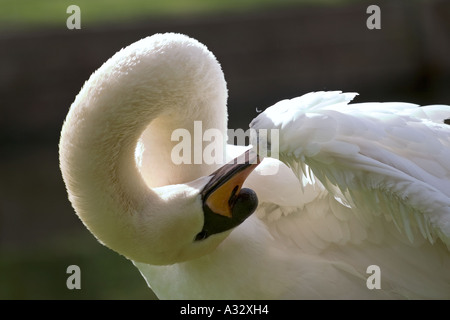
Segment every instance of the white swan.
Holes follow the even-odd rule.
[[[191,298],[199,299],[402,298],[450,298],[450,256],[448,248],[450,235],[450,169],[449,165],[450,131],[440,120],[450,116],[450,106],[439,106],[420,109],[408,104],[347,105],[353,95],[336,92],[311,94],[275,105],[258,116],[252,123],[254,129],[280,129],[280,156],[293,170],[277,160],[269,158],[250,164],[208,165],[204,163],[176,165],[171,159],[172,150],[179,142],[171,139],[174,129],[184,128],[194,135],[194,120],[202,121],[203,130],[215,128],[225,133],[227,118],[226,106],[227,92],[223,73],[214,56],[200,42],[179,34],[158,34],[139,41],[118,52],[90,77],[73,103],[63,126],[60,143],[60,164],[70,201],[83,222],[99,241],[133,261],[158,297],[164,299]],[[368,286],[369,266],[379,266],[375,288]],[[235,157],[245,149],[227,146],[227,159]],[[256,198],[253,191],[241,187],[247,176],[246,185],[258,194],[259,204],[255,214]]]

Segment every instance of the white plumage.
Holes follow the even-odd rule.
[[[318,92],[309,94],[290,100],[284,100],[269,108],[249,124],[254,129],[278,129],[280,133],[280,159],[293,168],[299,178],[307,174],[307,165],[312,170],[314,175],[326,186],[327,190],[343,203],[352,208],[358,208],[358,214],[373,215],[384,214],[391,218],[402,233],[406,234],[409,240],[413,241],[413,228],[417,227],[423,236],[433,243],[437,235],[450,246],[450,145],[450,129],[443,121],[450,116],[450,107],[445,105],[419,106],[407,103],[370,103],[348,104],[356,94],[336,92]],[[381,203],[387,207],[380,209]]]
[[[221,165],[194,164],[175,165],[169,156],[176,142],[170,140],[173,130],[184,127],[193,134],[193,121],[202,120],[204,130],[212,127],[226,133],[226,84],[220,67],[213,55],[197,41],[178,34],[164,34],[146,38],[122,50],[108,61],[88,80],[72,105],[62,131],[60,145],[61,170],[74,208],[84,223],[101,242],[132,260],[156,294],[163,299],[303,299],[450,298],[450,127],[442,122],[450,116],[450,106],[439,105],[422,107],[405,103],[375,103],[349,104],[356,93],[326,92],[310,93],[294,99],[281,101],[260,114],[249,124],[252,129],[279,129],[279,159],[265,158],[247,179],[244,185],[256,192],[260,201],[256,212],[235,228],[200,239],[206,223],[204,191],[216,176],[207,176]],[[368,266],[379,266],[381,289],[371,289],[367,287]],[[247,148],[227,146],[227,159],[233,159]],[[272,149],[276,143],[267,135]]]

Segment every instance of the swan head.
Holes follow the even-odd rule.
[[[227,117],[226,106],[227,92],[225,79],[219,63],[212,53],[200,42],[183,35],[169,33],[154,35],[138,41],[119,51],[101,66],[86,82],[70,108],[62,129],[59,148],[61,170],[70,201],[81,221],[101,243],[131,260],[154,265],[172,264],[196,258],[214,250],[229,233],[255,210],[257,203],[256,194],[242,187],[245,178],[257,164],[240,160],[224,166],[212,174],[206,177],[216,166],[204,164],[176,164],[172,159],[172,151],[179,142],[171,139],[175,130],[182,129],[195,139],[196,133],[195,121],[202,120],[202,132],[211,129],[221,132],[226,132]],[[226,143],[226,135],[222,135],[221,142]]]
[[[232,230],[243,222],[256,210],[258,203],[257,195],[253,190],[242,187],[245,180],[260,162],[259,158],[256,154],[249,160],[249,150],[246,153],[226,164],[208,176],[200,178],[189,183],[164,186],[152,189],[160,199],[159,203],[152,201],[138,216],[139,221],[134,224],[142,226],[142,230],[135,230],[134,239],[145,239],[145,243],[133,245],[137,252],[127,250],[127,254],[132,260],[156,265],[177,263],[197,258],[211,252],[229,235]],[[154,215],[155,210],[162,214]],[[156,248],[151,244],[157,244]],[[151,255],[147,249],[151,249]],[[246,158],[245,162],[241,161]]]

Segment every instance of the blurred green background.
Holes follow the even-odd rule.
[[[340,5],[353,0],[282,0],[278,1],[270,0],[156,0],[149,1],[137,0],[99,0],[95,1],[83,0],[72,1],[68,0],[43,0],[38,2],[31,0],[16,1],[12,0],[1,0],[0,21],[5,25],[9,25],[15,28],[52,27],[64,24],[68,16],[60,13],[65,13],[68,6],[74,4],[82,8],[83,21],[90,26],[113,22],[126,23],[133,19],[145,19],[159,17],[163,18],[176,15],[209,14],[226,14],[240,12],[244,13],[256,10],[269,10],[308,4],[315,5]]]
[[[423,104],[450,103],[450,1],[441,0],[419,1],[379,1],[382,29],[368,31],[366,9],[372,1],[218,0],[98,1],[0,0],[0,299],[155,299],[139,272],[128,260],[98,243],[76,216],[68,201],[58,166],[58,144],[61,125],[72,101],[89,75],[119,49],[152,33],[172,31],[185,33],[206,44],[221,62],[228,83],[230,128],[246,128],[258,109],[263,109],[281,99],[294,97],[313,90],[343,90],[360,92],[359,101],[407,101]],[[76,3],[81,9],[81,30],[66,29],[67,7]],[[74,264],[81,268],[81,290],[70,290],[66,288],[67,267]]]

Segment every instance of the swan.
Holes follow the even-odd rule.
[[[227,118],[227,87],[221,67],[214,55],[200,42],[182,34],[166,33],[147,37],[123,48],[101,66],[86,82],[72,104],[63,125],[59,145],[60,168],[70,201],[77,215],[99,242],[127,258],[137,267],[150,288],[163,299],[450,299],[450,127],[442,122],[450,116],[450,106],[439,105],[422,107],[406,103],[349,103],[357,94],[339,92],[313,92],[294,99],[281,101],[258,115],[251,123],[253,146],[267,144],[266,150],[226,144]],[[223,150],[223,162],[196,161],[177,164],[172,159],[180,140],[174,139],[173,132],[180,129],[194,136],[198,120],[204,133],[211,128],[222,134],[214,136]],[[206,142],[199,146],[190,140],[189,146],[204,151]],[[277,132],[276,136],[264,135],[264,130]]]

